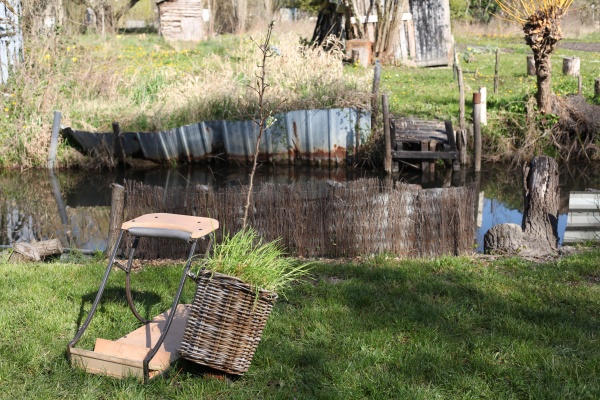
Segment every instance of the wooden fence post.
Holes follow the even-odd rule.
[[[59,133],[60,129],[61,113],[60,111],[54,111],[53,126],[52,125],[51,139],[48,159],[48,163],[47,165],[48,169],[53,169],[55,164],[57,152],[58,138]]]
[[[481,137],[481,97],[480,93],[473,93],[473,122],[474,144],[474,152],[475,172],[480,172],[481,168],[481,152],[482,148]]]
[[[379,91],[381,71],[381,64],[379,60],[376,60],[375,64],[374,73],[373,85],[372,92],[372,100],[371,123],[371,129],[373,130],[376,126],[377,117],[378,111]]]
[[[391,174],[392,170],[391,144],[390,122],[389,117],[389,107],[387,95],[383,93],[382,98],[382,109],[383,113],[384,133],[385,152],[384,161],[384,169],[387,174]]]
[[[445,120],[444,123],[447,136],[451,152],[452,151],[456,151],[458,150],[457,143],[457,139],[454,132],[453,125],[451,120]],[[460,169],[460,165],[459,160],[453,160],[452,162],[453,170],[455,171],[459,171]]]
[[[582,95],[582,77],[580,73],[578,76],[578,95]]]
[[[110,257],[114,249],[124,218],[124,210],[125,188],[122,186],[114,183],[109,186],[112,188],[111,207],[109,221],[109,228],[107,244],[105,254],[106,257]]]
[[[494,94],[496,95],[498,94],[499,86],[499,48],[497,48],[496,51],[495,67],[494,84]]]
[[[462,131],[466,128],[465,115],[465,100],[464,85],[463,72],[459,63],[457,66],[458,81],[459,89],[459,127]]]
[[[118,122],[113,122],[112,125],[114,137],[113,151],[114,157],[116,157],[121,165],[125,165],[126,159],[125,153],[122,141],[122,136],[120,127]]]
[[[563,60],[563,67],[562,71],[564,75],[574,76],[578,76],[580,73],[580,58],[578,57],[564,57]]]

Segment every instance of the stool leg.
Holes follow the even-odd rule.
[[[85,331],[88,327],[93,317],[100,302],[102,296],[111,271],[113,266],[119,246],[124,234],[124,230],[121,230],[118,237],[113,250],[112,254],[110,258],[102,280],[100,286],[93,304],[91,308],[85,321],[80,328],[73,339],[68,343],[67,349],[67,353],[70,359],[70,353],[69,349],[75,344],[77,343]]]
[[[149,363],[156,354],[164,341],[174,318],[176,309],[178,305],[190,267],[197,242],[197,239],[191,242],[187,260],[183,271],[178,289],[175,296],[171,310],[167,318],[164,330],[153,348],[147,354],[143,361],[143,368],[144,382],[147,383],[149,379]]]
[[[129,256],[128,261],[125,272],[126,272],[126,296],[129,307],[132,312],[137,319],[144,324],[148,323],[150,321],[142,317],[138,312],[133,303],[133,300],[131,292],[131,268],[132,266],[134,253],[139,243],[140,237],[135,236],[134,239],[131,250]]]

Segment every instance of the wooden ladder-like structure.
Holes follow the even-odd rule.
[[[414,161],[420,162],[420,169],[426,172],[433,172],[435,169],[435,160],[444,160],[452,163],[455,170],[460,169],[459,161],[459,154],[451,121],[431,121],[412,118],[397,118],[391,120],[391,149],[392,161],[406,164],[419,169],[419,165],[413,164]]]

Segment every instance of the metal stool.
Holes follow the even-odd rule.
[[[126,296],[129,307],[137,319],[144,324],[151,322],[141,316],[136,309],[131,294],[131,270],[134,253],[141,237],[147,237],[173,239],[189,242],[188,256],[182,276],[163,330],[156,344],[150,350],[142,361],[144,383],[149,380],[149,363],[156,354],[163,343],[173,321],[186,279],[190,274],[189,270],[198,240],[205,237],[219,228],[219,222],[214,219],[166,213],[156,213],[154,214],[147,214],[123,223],[94,302],[85,321],[72,340],[68,343],[67,354],[70,361],[73,347],[79,340],[88,327],[100,302],[113,265],[126,272]],[[126,232],[133,237],[133,243],[125,266],[115,258],[120,244]],[[210,235],[205,257],[209,254],[212,243],[212,236]]]

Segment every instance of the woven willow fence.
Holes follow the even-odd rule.
[[[384,252],[406,257],[424,257],[465,254],[473,251],[474,237],[474,209],[475,189],[471,187],[436,189],[422,189],[418,186],[388,182],[383,183],[377,179],[363,179],[342,184],[335,182],[315,182],[291,185],[262,184],[254,193],[249,223],[267,242],[279,238],[290,254],[307,257],[350,257]],[[214,189],[203,186],[165,189],[128,181],[126,185],[126,219],[153,212],[165,212],[210,217],[220,221],[218,240],[223,231],[235,232],[240,229],[247,186]],[[137,255],[146,258],[183,258],[186,254],[186,245],[159,239],[141,241]]]

